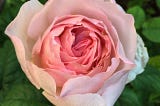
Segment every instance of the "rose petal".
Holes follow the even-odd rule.
[[[112,23],[114,27],[115,27],[118,34],[120,40],[123,46],[125,53],[127,57],[128,58],[133,61],[134,61],[136,50],[136,39],[137,35],[134,25],[134,20],[133,16],[130,15],[123,12],[118,7],[118,6],[112,3],[107,3],[109,2],[103,3],[104,2],[99,2],[99,4],[95,4],[97,7],[98,8],[102,10],[107,16]]]
[[[48,100],[57,106],[106,106],[105,102],[101,96],[96,94],[86,93],[88,94],[84,94],[80,95],[82,94],[70,95],[62,98],[54,97],[51,95],[45,92],[43,92],[43,96],[44,94],[45,96]]]
[[[27,62],[27,67],[30,74],[35,81],[39,84],[40,88],[41,88],[46,92],[53,95],[56,95],[56,85],[55,81],[51,75],[48,75],[50,74],[45,71],[45,70],[38,67],[32,63],[31,62]]]
[[[116,73],[106,81],[104,85],[98,92],[98,94],[100,94],[104,99],[106,103],[106,106],[113,106],[116,101],[120,95],[123,90],[126,83],[126,82],[128,75],[127,71],[124,71],[122,70]]]
[[[43,35],[42,34],[52,22],[56,17],[58,17],[71,14],[77,14],[86,16],[92,18],[105,20],[105,15],[100,11],[98,11],[96,7],[95,8],[92,2],[98,2],[98,0],[75,0],[77,1],[73,0],[66,1],[64,0],[49,0],[45,5],[45,6],[42,11],[41,11],[37,14],[34,17],[31,22],[28,31],[29,35],[31,35],[37,37],[41,35]],[[61,5],[56,5],[59,4]],[[82,5],[79,5],[80,4]]]
[[[20,39],[21,39],[22,42],[25,48],[26,56],[27,57],[28,57],[32,54],[28,51],[30,51],[32,47],[34,42],[31,40],[30,39],[27,33],[27,29],[30,22],[32,18],[36,13],[42,9],[43,5],[41,4],[36,0],[32,0],[27,2],[21,7],[21,8],[18,14],[14,20],[10,23],[6,29],[5,33],[9,36],[16,36]]]
[[[76,73],[73,71],[68,70],[64,69],[47,69],[44,71],[46,71],[55,79],[56,83],[56,84],[58,87],[62,87],[65,82],[69,79],[75,77],[76,77]]]
[[[142,39],[138,34],[137,39],[137,50],[135,60],[136,67],[132,70],[129,72],[128,78],[126,83],[128,83],[135,79],[137,75],[142,73],[144,71],[144,67],[145,67],[149,59],[148,52],[147,53],[147,48],[146,48]]]
[[[127,57],[133,61],[135,56],[136,55],[132,53],[135,53],[136,49],[136,32],[134,26],[134,20],[132,16],[125,13],[120,10],[119,9],[115,3],[106,2],[97,0],[74,0],[67,1],[63,0],[52,0],[54,1],[49,1],[43,10],[37,16],[36,15],[32,21],[33,23],[30,27],[30,29],[34,29],[32,28],[36,26],[34,24],[35,22],[37,26],[43,25],[43,28],[39,27],[35,27],[39,29],[39,30],[35,31],[37,32],[37,36],[41,34],[40,32],[45,30],[46,28],[44,24],[42,23],[46,23],[50,24],[56,16],[63,16],[69,14],[79,14],[92,18],[98,19],[104,22],[105,24],[106,16],[107,16],[114,26],[118,32],[118,34],[123,46]],[[44,17],[46,18],[39,19],[39,17]],[[57,4],[61,4],[62,5],[57,5]],[[41,20],[40,22],[37,20]],[[44,14],[47,13],[49,14]],[[113,13],[114,11],[114,15]]]
[[[116,1],[114,0],[103,0],[106,2],[116,3]]]
[[[115,70],[116,68],[119,64],[119,60],[114,58],[113,60],[112,58],[112,65],[110,66],[106,72],[102,72],[92,77],[84,76],[73,78],[68,80],[64,85],[61,92],[60,96],[65,96],[67,95],[78,94],[76,93],[80,94],[89,93],[93,93],[97,92],[98,89],[100,89],[104,82],[106,80],[110,77]]]
[[[30,41],[29,43],[28,38],[29,40],[27,33],[27,28],[30,21],[33,16],[39,11],[40,11],[43,6],[36,0],[32,0],[27,2],[20,8],[20,10],[18,14],[14,20],[9,24],[5,31],[5,32],[11,39],[15,47],[16,52],[17,56],[18,59],[21,64],[21,66],[26,75],[33,84],[34,85],[38,88],[39,88],[39,86],[33,79],[29,73],[26,67],[26,60],[30,59],[31,55],[30,51],[29,53],[31,47],[33,43]]]
[[[28,70],[26,65],[27,63],[26,59],[25,58],[25,50],[23,45],[22,42],[18,37],[14,36],[11,35],[10,38],[12,41],[14,45],[16,53],[18,60],[21,64],[20,64],[22,69],[26,75],[27,77],[31,82],[35,87],[36,85],[37,90],[38,89],[41,87],[39,85],[34,79],[29,72],[29,70]]]

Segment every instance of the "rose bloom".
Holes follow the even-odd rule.
[[[134,20],[132,16],[124,12],[116,2],[112,0],[48,0],[46,4],[42,5],[38,0],[30,0],[22,6],[16,18],[10,23],[5,32],[11,39],[15,47],[17,57],[24,72],[33,85],[35,85],[38,89],[42,88],[44,96],[52,103],[58,106],[113,106],[123,90],[125,85],[136,77],[136,75],[142,72],[148,59],[148,55],[142,40],[137,34],[134,25]]]

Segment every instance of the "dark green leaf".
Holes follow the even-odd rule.
[[[137,92],[132,91],[134,90],[129,89],[129,87],[126,87],[122,94],[117,102],[115,106],[142,106],[141,102],[140,102],[136,93]]]
[[[156,3],[159,8],[160,8],[160,0],[156,0]]]
[[[149,0],[131,0],[128,2],[128,6],[131,7],[136,5],[143,6],[143,4],[147,1]],[[129,0],[125,0],[127,1]]]
[[[0,101],[2,100],[5,94],[5,92],[7,92],[12,84],[19,82],[22,82],[25,78],[23,73],[22,72],[17,60],[15,53],[14,48],[11,42],[10,41],[6,41],[8,42],[5,42],[4,47],[0,49],[0,61],[1,59],[0,64]]]
[[[28,83],[28,81],[24,75],[18,63],[15,53],[14,48],[11,42],[10,41],[6,41],[8,42],[5,42],[4,47],[0,49],[0,60],[1,58],[0,65],[0,105],[3,106],[40,106],[48,106],[49,102],[46,101],[39,90],[38,90]]]
[[[145,36],[147,38],[151,41],[155,42],[160,43],[160,17],[155,17],[157,18],[152,18],[144,23],[143,26],[143,31],[142,32]]]
[[[24,79],[24,74],[22,72],[19,64],[16,57],[14,48],[11,42],[10,41],[6,41],[3,48],[0,49],[0,59],[1,57],[0,66],[0,81],[2,85],[0,85],[4,87],[2,88],[8,88],[9,85],[10,87],[10,83],[21,81]]]
[[[156,57],[151,57],[149,61],[149,64],[154,67],[155,67],[160,70],[160,56],[154,56]]]
[[[44,98],[41,93],[42,92],[38,90],[29,84],[25,83],[23,84],[19,83],[21,84],[14,84],[14,86],[12,87],[10,91],[9,90],[5,98],[4,97],[4,101],[1,104],[1,106],[53,106],[45,99]]]
[[[152,106],[153,104],[154,102],[156,105],[157,101],[152,101],[157,99],[153,99],[153,97],[157,97],[158,94],[159,96],[160,92],[160,71],[159,71],[155,68],[149,65],[146,68],[146,69],[143,74],[142,74],[138,76],[137,76],[136,80],[134,80],[131,84],[133,88],[137,93],[140,98],[142,99],[143,103],[144,106]],[[156,96],[155,95],[156,93]]]

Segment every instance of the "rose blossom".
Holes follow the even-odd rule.
[[[131,15],[127,14],[112,0],[102,1],[104,0],[50,0],[43,6],[38,0],[32,0],[25,3],[21,8],[16,18],[10,23],[5,32],[10,37],[15,47],[17,57],[23,70],[28,78],[38,89],[42,88],[44,90],[43,94],[54,104],[57,106],[113,106],[115,102],[120,95],[126,83],[133,79],[129,73],[136,71],[131,71],[136,66],[135,61],[143,61],[142,59],[136,60],[139,56],[136,51],[144,49],[144,44],[141,48],[137,49],[137,34],[135,30],[133,17]]]

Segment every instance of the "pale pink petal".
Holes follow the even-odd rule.
[[[43,69],[42,69],[38,67],[32,63],[31,62],[27,62],[27,65],[28,71],[33,79],[37,82],[40,87],[41,88],[46,92],[53,95],[56,95],[56,85],[55,81],[51,75]]]
[[[60,96],[63,97],[68,95],[79,94],[91,93],[95,93],[97,90],[98,89],[100,88],[103,82],[102,80],[105,80],[101,77],[105,75],[102,74],[98,76],[97,74],[97,77],[91,78],[87,76],[78,77],[71,79],[68,80],[64,85],[61,92]]]
[[[55,97],[45,92],[43,92],[43,95],[52,103],[57,106],[106,106],[104,99],[99,95],[97,94],[88,93],[86,94],[82,94],[70,95],[62,98],[60,97]]]
[[[106,103],[106,106],[113,106],[116,101],[122,92],[126,83],[126,82],[128,75],[127,71],[124,71],[122,70],[116,73],[105,82],[103,87],[98,91],[98,95],[99,93],[104,99]]]
[[[103,0],[106,2],[116,3],[116,1],[114,0]]]
[[[49,6],[50,8],[50,2],[52,2],[55,0],[48,0],[48,1],[45,5],[43,9],[38,13],[37,12],[36,16],[33,17],[30,24],[28,28],[28,35],[32,36],[32,39],[36,39],[34,40],[38,39],[39,36],[42,36],[45,31],[51,23],[49,23],[46,21],[48,20],[47,17],[48,12],[47,14],[46,9],[48,9]]]
[[[27,77],[31,82],[34,86],[37,86],[35,87],[39,89],[41,87],[39,85],[34,79],[29,72],[27,68],[27,64],[26,66],[27,62],[25,58],[25,50],[21,40],[17,37],[15,36],[10,36],[10,38],[12,41],[14,45],[16,53],[18,60],[21,64],[20,64],[22,69],[26,75]]]
[[[104,22],[105,24],[106,16],[107,16],[112,23],[116,29],[117,31],[121,42],[124,47],[125,52],[127,57],[133,61],[135,56],[136,55],[132,53],[135,53],[136,49],[136,32],[134,26],[134,20],[131,15],[129,15],[125,13],[120,10],[119,9],[115,3],[106,2],[97,0],[91,1],[93,0],[71,0],[67,1],[63,0],[50,0],[42,11],[34,17],[30,26],[31,32],[37,32],[33,35],[37,36],[41,34],[47,27],[47,25],[51,24],[55,17],[60,16],[62,16],[70,14],[78,14],[86,16],[92,18],[98,19]],[[35,24],[36,22],[37,27],[36,31],[34,31]],[[56,5],[59,4],[61,5]]]
[[[56,85],[59,87],[62,87],[65,82],[69,79],[74,77],[78,77],[74,71],[69,71],[71,70],[64,69],[60,67],[56,69],[45,69],[45,71],[49,73],[55,80],[56,81]]]
[[[102,22],[105,18],[105,15],[102,16],[103,13],[102,12],[97,10],[91,3],[96,1],[88,0],[66,0],[49,0],[45,5],[45,6],[42,11],[41,11],[33,18],[28,30],[29,35],[31,35],[37,37],[43,34],[43,33],[48,27],[56,17],[59,17],[67,15],[83,15],[91,18],[100,19],[100,20],[103,19]],[[58,4],[60,5],[57,5]],[[79,5],[80,4],[82,5]]]
[[[10,23],[6,29],[5,33],[9,36],[17,36],[22,42],[24,46],[26,55],[26,58],[28,58],[32,55],[31,54],[30,52],[34,42],[31,40],[30,39],[30,38],[27,33],[27,29],[30,22],[32,18],[36,13],[42,9],[43,5],[41,4],[36,0],[33,0],[29,1],[25,3],[23,3],[25,4],[21,6],[23,7],[21,7],[19,12],[15,19]]]
[[[119,60],[117,59],[112,59],[112,64],[108,69],[106,72],[102,72],[92,77],[86,76],[82,76],[70,79],[65,83],[62,89],[60,96],[65,96],[67,95],[78,94],[76,93],[81,94],[90,93],[94,93],[98,91],[98,89],[100,89],[104,82],[106,80],[111,76],[116,69],[116,66],[117,68],[119,64]]]
[[[20,10],[18,14],[14,20],[8,25],[5,31],[5,32],[11,39],[15,47],[16,52],[17,56],[18,59],[21,64],[21,66],[26,75],[33,84],[38,88],[39,88],[39,86],[33,79],[29,73],[26,67],[26,60],[30,59],[31,55],[31,53],[29,52],[31,48],[30,48],[32,45],[32,41],[28,41],[29,39],[27,33],[27,28],[29,23],[31,19],[43,6],[36,0],[32,0],[27,2],[20,8]]]
[[[106,19],[106,23],[107,27],[104,28],[109,31],[109,36],[111,40],[112,44],[113,45],[114,45],[112,49],[113,49],[114,52],[111,53],[112,56],[114,53],[115,52],[116,57],[120,58],[121,60],[121,61],[117,69],[117,71],[124,69],[129,70],[133,69],[135,65],[131,59],[126,57],[126,56],[123,45],[122,44],[120,40],[117,32],[114,26]]]
[[[111,21],[117,32],[120,40],[123,46],[125,53],[127,57],[128,58],[133,61],[134,61],[136,50],[136,38],[137,34],[134,26],[134,20],[133,16],[130,15],[125,13],[119,9],[117,5],[115,4],[106,2],[106,3],[101,2],[97,2],[100,4],[95,4],[97,7],[98,8],[106,14],[110,21]]]

